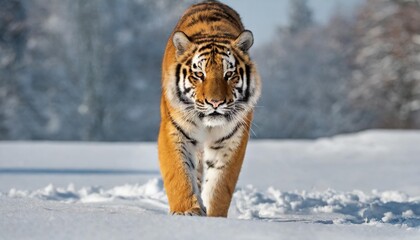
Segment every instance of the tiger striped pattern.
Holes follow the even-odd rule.
[[[260,95],[261,87],[260,79],[255,66],[251,60],[248,52],[253,43],[253,34],[244,28],[238,13],[226,5],[216,1],[207,1],[192,6],[186,11],[177,24],[167,44],[162,65],[161,121],[158,144],[160,167],[172,214],[183,215],[217,216],[226,217],[242,164],[249,136],[254,107]]]

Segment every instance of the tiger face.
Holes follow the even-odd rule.
[[[253,43],[253,37],[251,31],[244,31],[236,40],[219,42],[215,41],[196,43],[192,41],[182,32],[176,32],[173,37],[173,42],[176,49],[177,66],[175,70],[176,78],[175,95],[178,99],[177,103],[182,107],[184,111],[188,111],[190,116],[198,117],[202,121],[205,126],[212,127],[220,126],[232,121],[243,119],[244,115],[252,108],[258,97],[258,93],[256,84],[253,78],[254,71],[252,63],[249,58],[247,52]]]

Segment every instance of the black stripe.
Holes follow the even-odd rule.
[[[187,14],[184,15],[181,23],[182,23],[187,20],[188,20],[189,17],[193,15],[198,14],[201,12],[213,11],[212,14],[213,16],[217,13],[219,13],[225,16],[230,19],[232,23],[241,29],[243,28],[242,24],[237,20],[239,17],[238,15],[235,19],[235,17],[231,15],[225,7],[218,5],[213,5],[213,6],[207,3],[196,5],[195,5],[191,11]]]
[[[215,50],[219,52],[217,53],[221,52],[225,52],[223,51],[226,47],[227,46],[216,44],[218,43],[212,42],[203,46],[198,50],[199,52],[211,49],[212,51]]]
[[[213,16],[225,19],[230,23],[232,23],[237,26],[240,30],[241,29],[243,28],[242,24],[237,21],[237,19],[236,19],[231,15],[227,12],[217,12],[213,13]]]
[[[188,135],[186,133],[182,128],[182,127],[178,125],[172,117],[172,116],[168,114],[170,120],[173,125],[185,138],[195,146],[197,143],[197,141],[196,140],[192,138]]]
[[[185,70],[184,68],[183,71],[184,78],[186,78],[187,72],[186,68]]]
[[[250,93],[250,85],[251,73],[251,69],[249,65],[246,65],[246,79],[247,85],[245,90],[245,94],[242,100],[240,101],[247,102],[249,101]]]
[[[191,170],[195,169],[191,166],[191,165],[189,161],[184,161],[184,163],[187,167],[188,168]]]
[[[234,53],[235,59],[238,58],[239,58],[239,61],[236,62],[245,62],[245,61],[240,52],[239,52],[234,48],[232,48],[232,49]]]
[[[182,142],[180,147],[181,149],[181,154],[183,159],[183,163],[190,169],[192,170],[195,169],[195,165],[194,162],[190,156],[191,156],[187,150],[185,144],[183,143]]]
[[[243,29],[243,27],[242,23],[238,20],[236,19],[240,18],[239,15],[236,17],[230,14],[229,9],[223,6],[219,6],[221,5],[213,7],[208,6],[204,7],[205,8],[200,10],[207,11],[213,11],[212,14],[212,15],[216,15],[217,13],[221,14],[224,18],[228,18],[229,22],[234,24],[235,25],[240,29]],[[198,13],[198,12],[199,11],[195,12]],[[233,11],[235,10],[230,10]]]
[[[195,40],[194,43],[198,44],[211,43],[215,42],[225,44],[229,44],[232,42],[229,40],[227,40],[223,38],[210,37],[206,37],[204,38]]]
[[[215,142],[215,144],[219,144],[229,139],[238,131],[241,126],[242,125],[238,124],[233,131],[226,136],[222,138]]]
[[[184,68],[182,72],[183,72],[183,81],[184,95],[190,91],[191,89],[186,87],[186,83],[187,79],[186,78],[187,74],[187,70]]]
[[[177,80],[177,84],[179,84],[180,78],[179,73],[180,75],[181,68],[181,64],[178,64],[176,68],[176,74]]]
[[[219,5],[212,4],[207,2],[208,3],[203,3],[197,4],[193,6],[191,12],[187,15],[185,16],[190,16],[203,11],[211,11],[209,10],[223,11],[223,7],[222,9]]]
[[[242,80],[242,84],[241,88],[243,88],[244,82],[244,71],[242,67],[239,69],[240,76]]]
[[[219,167],[214,166],[216,165],[214,162],[210,161],[206,161],[207,169],[214,169],[221,170],[225,168],[226,166],[227,165],[217,166]]]
[[[192,89],[193,88],[185,88],[184,94],[188,94]]]
[[[189,24],[188,23],[187,27],[191,27],[197,24],[202,23],[212,23],[221,21],[222,19],[219,17],[204,15],[199,15],[198,18],[193,18]]]
[[[200,47],[198,51],[200,52],[206,50],[214,48],[213,47],[213,43],[208,43],[210,44],[207,44],[201,47],[201,49]]]
[[[183,15],[182,19],[183,18],[180,22],[180,24],[184,22],[186,19],[187,21],[189,17],[193,15],[206,10],[207,6],[203,5],[199,4],[201,5],[197,5],[193,6],[189,13],[184,15]]]
[[[205,36],[201,33],[203,32],[197,32],[197,33],[190,35],[189,36],[190,39],[202,38]]]
[[[222,146],[214,146],[210,147],[212,150],[219,150],[225,148]]]
[[[188,158],[188,160],[192,166],[194,170],[196,167],[192,158]]]
[[[193,103],[191,102],[182,95],[181,90],[179,86],[179,85],[181,78],[180,74],[181,70],[181,64],[178,64],[176,68],[176,92],[179,100],[185,104],[189,104]]]
[[[210,40],[216,39],[229,40],[229,42],[235,39],[236,39],[237,36],[227,33],[209,34],[204,34],[201,32],[196,32],[198,33],[191,34],[189,37],[190,39],[195,40],[201,40],[208,39],[210,44]]]
[[[193,126],[197,126],[196,122],[192,121],[194,120],[187,119],[186,121],[193,125]]]
[[[241,21],[239,14],[229,7],[224,6],[222,7],[224,11],[219,12],[225,14],[226,14],[231,21],[230,22],[234,23],[241,31],[242,29],[243,31],[244,27]],[[233,16],[231,13],[232,12],[237,16]]]
[[[190,158],[186,158],[188,159],[184,160],[184,163],[191,169],[195,169],[195,165],[192,159]]]
[[[212,53],[212,51],[208,51],[200,53],[199,57],[206,57]]]
[[[217,52],[217,53],[222,55],[226,57],[228,57],[230,56],[226,53],[222,51],[221,52]],[[232,67],[232,63],[231,66],[229,67]]]
[[[187,27],[191,27],[195,25],[199,22],[201,22],[197,19],[195,18],[191,18],[193,19],[189,21],[191,22],[188,23]]]
[[[183,88],[185,92],[186,84],[186,69],[183,69],[182,72],[182,74]]]
[[[238,87],[234,88],[237,90],[239,94],[242,94],[243,93],[243,89]]]
[[[179,60],[179,62],[183,63],[187,62],[192,58],[195,53],[197,49],[195,46],[191,49],[190,49],[182,55],[182,56]]]
[[[181,94],[179,87],[179,84],[181,79],[180,74],[181,68],[181,64],[178,64],[176,67],[176,73],[175,71],[176,79],[176,86],[177,94],[181,101],[182,101]]]
[[[230,113],[229,114],[225,114],[225,117],[228,122],[231,122],[233,119],[234,114]]]
[[[233,94],[236,100],[238,97],[235,91],[233,91]]]
[[[214,56],[216,52],[217,55],[218,54],[223,55],[227,57],[228,57],[228,55],[224,53],[216,51],[206,51],[208,52],[204,52],[200,54],[200,57],[208,57],[209,55]],[[209,61],[207,61],[207,66],[209,63]],[[210,61],[212,60],[214,59],[210,59]]]
[[[215,167],[214,164],[215,166],[214,162],[210,161],[206,161],[207,168],[210,169]]]
[[[216,168],[218,170],[223,170],[226,166],[227,165],[223,165]]]
[[[201,34],[197,35],[195,40],[197,41],[201,41],[208,40],[209,43],[213,42],[217,39],[218,40],[224,41],[223,40],[229,43],[234,39],[233,35],[229,34],[222,34],[224,33],[216,34],[206,34],[204,35],[200,33]],[[195,36],[194,34],[193,36]]]

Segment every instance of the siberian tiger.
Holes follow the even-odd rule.
[[[191,6],[183,15],[176,26],[167,44],[162,65],[161,121],[158,142],[159,161],[165,189],[167,194],[171,213],[175,215],[188,215],[226,217],[243,161],[249,135],[250,127],[253,116],[253,109],[260,95],[261,87],[260,80],[255,67],[249,56],[248,51],[253,44],[253,34],[244,28],[238,13],[228,6],[217,1],[207,1]]]

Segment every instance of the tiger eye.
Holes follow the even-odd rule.
[[[196,72],[195,75],[199,78],[201,78],[205,75],[201,72]]]
[[[233,73],[234,72],[230,71],[228,72],[227,72],[225,76],[228,78],[232,77]]]

